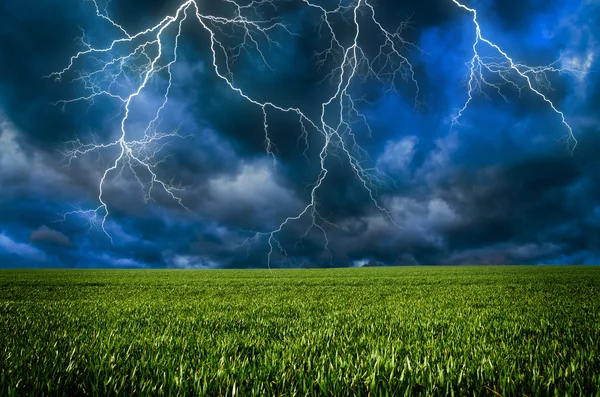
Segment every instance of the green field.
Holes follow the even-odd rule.
[[[382,268],[316,270],[238,271],[140,271],[78,270],[0,271],[0,395],[104,395],[108,394],[227,395],[539,395],[600,395],[600,267],[432,267],[428,268]]]

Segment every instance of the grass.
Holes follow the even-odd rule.
[[[436,268],[382,268],[330,270],[226,271],[82,271],[76,270],[0,271],[0,395],[108,395],[112,394],[195,395],[491,395],[600,395],[600,267],[482,267]]]

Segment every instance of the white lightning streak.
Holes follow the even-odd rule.
[[[171,66],[177,62],[177,51],[184,21],[192,14],[210,39],[213,71],[228,87],[249,102],[261,108],[264,119],[265,152],[275,159],[275,146],[269,135],[268,110],[298,114],[306,145],[310,129],[321,134],[324,142],[319,154],[320,170],[315,181],[311,186],[310,201],[299,214],[289,216],[273,231],[256,233],[249,241],[265,236],[270,248],[268,256],[269,267],[275,248],[286,258],[287,253],[276,237],[290,222],[309,216],[312,222],[303,238],[314,228],[323,234],[325,251],[330,252],[325,226],[334,226],[318,213],[317,193],[328,175],[326,161],[329,154],[336,149],[345,156],[352,170],[369,195],[375,206],[382,211],[395,223],[390,213],[378,202],[376,188],[381,182],[370,169],[363,168],[361,161],[354,153],[366,153],[357,143],[351,126],[355,119],[366,124],[367,119],[359,110],[350,92],[352,83],[359,77],[370,77],[394,90],[396,77],[412,81],[415,86],[415,104],[418,100],[419,90],[412,66],[402,53],[407,47],[418,48],[402,39],[401,34],[404,24],[396,31],[388,31],[377,21],[375,10],[368,0],[354,0],[330,10],[309,0],[300,1],[321,16],[321,29],[326,28],[331,38],[329,48],[318,55],[318,67],[322,68],[331,60],[337,61],[328,76],[335,84],[335,92],[321,104],[320,118],[313,119],[300,107],[285,107],[269,101],[264,102],[250,96],[235,82],[231,66],[243,52],[255,52],[269,70],[273,70],[261,48],[260,41],[265,39],[269,45],[277,44],[268,34],[277,29],[293,35],[286,25],[277,19],[260,19],[259,7],[267,5],[276,7],[275,0],[252,1],[245,5],[232,0],[222,0],[235,9],[231,17],[203,14],[196,0],[188,0],[182,3],[173,15],[166,16],[157,25],[133,34],[109,17],[106,9],[99,6],[97,0],[92,0],[97,16],[107,21],[124,36],[113,41],[105,48],[96,48],[82,41],[86,49],[72,56],[66,68],[49,75],[60,80],[66,73],[75,71],[75,64],[95,56],[95,68],[88,72],[77,71],[75,80],[83,83],[89,94],[81,97],[57,102],[62,106],[78,101],[93,101],[96,97],[105,96],[121,102],[124,110],[120,123],[120,138],[110,143],[83,143],[78,139],[68,143],[65,157],[69,165],[75,158],[95,151],[112,148],[117,149],[118,154],[103,172],[99,183],[98,208],[70,212],[89,216],[92,223],[100,215],[99,227],[111,239],[105,225],[110,213],[105,196],[105,186],[111,174],[117,172],[120,176],[125,168],[130,169],[144,192],[145,201],[149,200],[156,184],[183,206],[181,198],[177,195],[179,188],[161,180],[154,169],[162,162],[156,158],[166,139],[180,136],[178,132],[160,133],[156,131],[161,112],[167,104],[172,81]],[[143,132],[143,137],[139,139],[132,138],[135,133],[128,124],[134,101],[163,70],[168,75],[168,82],[163,101]],[[377,55],[371,60],[360,46],[361,28],[360,13],[365,12],[384,38]],[[337,35],[332,19],[339,15],[354,28],[353,40],[345,45]],[[170,61],[166,63],[164,51],[167,29],[174,24],[179,24]],[[220,36],[232,37],[223,31],[224,27],[242,29],[242,43],[228,48]],[[133,46],[122,55],[123,47]],[[146,183],[142,171],[148,175]]]
[[[240,56],[253,53],[269,71],[276,73],[261,47],[279,45],[272,37],[273,32],[295,35],[279,18],[262,18],[261,7],[270,7],[277,10],[277,3],[294,0],[220,0],[232,10],[229,17],[204,13],[198,0],[186,0],[170,15],[165,16],[158,24],[132,34],[109,16],[106,8],[92,0],[97,16],[106,21],[122,35],[105,47],[97,48],[81,39],[85,49],[74,54],[63,69],[49,76],[59,80],[69,73],[75,74],[74,81],[82,83],[87,91],[85,96],[56,102],[63,107],[76,101],[93,101],[99,97],[108,97],[121,104],[119,138],[107,143],[84,143],[78,139],[68,142],[64,155],[68,165],[76,158],[96,151],[115,150],[117,154],[102,173],[98,188],[98,207],[88,210],[80,210],[67,213],[85,215],[113,241],[105,225],[110,214],[106,196],[106,182],[114,176],[119,177],[125,169],[130,170],[141,187],[145,201],[151,200],[155,188],[161,189],[185,208],[179,193],[183,189],[159,178],[157,167],[165,160],[157,158],[170,139],[183,136],[177,131],[158,132],[161,113],[167,105],[172,84],[172,66],[177,62],[183,24],[188,20],[194,21],[209,38],[213,72],[227,87],[248,102],[260,108],[263,116],[265,151],[275,161],[276,147],[269,134],[269,112],[293,113],[298,117],[306,148],[303,153],[306,159],[310,132],[321,135],[323,144],[319,152],[320,169],[314,182],[310,186],[310,200],[299,213],[287,216],[275,230],[255,233],[241,245],[266,237],[269,246],[268,261],[269,267],[276,250],[286,259],[287,253],[277,236],[291,223],[306,217],[312,221],[302,238],[315,228],[323,237],[325,250],[332,258],[326,228],[337,227],[319,214],[317,194],[328,176],[327,159],[329,155],[342,156],[377,208],[397,227],[393,215],[378,200],[377,187],[385,183],[372,168],[364,168],[362,158],[369,156],[357,143],[354,125],[359,122],[371,133],[366,116],[359,111],[358,100],[352,96],[353,85],[368,78],[383,85],[386,92],[395,90],[398,78],[414,85],[416,107],[419,103],[420,88],[414,70],[405,53],[411,50],[422,51],[416,46],[402,38],[408,23],[401,22],[396,30],[387,30],[379,20],[369,0],[340,0],[336,6],[329,8],[314,0],[295,0],[319,16],[319,32],[329,36],[329,47],[316,54],[318,71],[331,66],[326,75],[334,88],[331,96],[321,103],[318,117],[299,106],[284,106],[272,101],[262,101],[248,94],[235,78],[232,66]],[[545,73],[570,71],[553,66],[531,67],[516,63],[499,47],[482,36],[476,11],[452,0],[458,6],[472,13],[477,35],[473,45],[474,55],[470,63],[468,99],[452,122],[457,122],[472,100],[474,92],[483,85],[496,88],[501,95],[500,86],[484,80],[484,71],[494,74],[521,91],[522,87],[509,78],[511,71],[522,77],[531,91],[547,102],[562,119],[575,146],[576,141],[563,113],[535,85],[545,81]],[[162,94],[162,101],[143,130],[138,130],[130,119],[132,110],[140,96],[149,89],[152,82],[158,83],[161,76],[166,76],[166,86]],[[377,31],[381,40],[377,54],[369,56],[368,48],[361,46],[366,24]],[[499,62],[479,56],[478,45],[482,42],[494,48],[502,57]],[[341,37],[335,29],[341,19],[351,31],[350,38]],[[169,33],[174,27],[176,31],[173,39]],[[226,44],[237,39],[237,45]],[[92,70],[82,71],[86,66]]]
[[[473,23],[475,27],[476,35],[473,45],[473,57],[469,63],[468,98],[451,123],[456,125],[459,119],[468,108],[476,92],[481,92],[484,87],[493,88],[504,100],[508,100],[501,90],[502,85],[510,85],[521,93],[523,89],[527,89],[549,105],[552,111],[556,113],[567,130],[566,142],[572,154],[578,144],[572,128],[567,121],[564,113],[557,108],[553,101],[546,96],[542,91],[551,87],[546,73],[559,73],[582,74],[578,70],[556,66],[561,60],[545,66],[530,66],[516,62],[503,50],[496,44],[484,37],[478,19],[477,10],[466,6],[457,0],[452,0],[457,6],[473,14]],[[492,58],[481,56],[478,49],[480,43],[484,43],[499,54],[499,58]],[[501,83],[488,82],[485,77],[486,72],[499,78]],[[525,84],[520,84],[511,77],[519,76]]]

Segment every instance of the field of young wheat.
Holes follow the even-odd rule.
[[[169,271],[15,270],[0,271],[0,395],[108,395],[114,394],[193,395],[361,395],[365,396],[412,395],[600,395],[600,267],[427,267],[312,270]]]

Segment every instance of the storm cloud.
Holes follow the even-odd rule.
[[[379,176],[373,195],[388,212],[379,210],[338,145],[326,159],[328,175],[316,192],[320,227],[312,227],[310,215],[284,224],[274,243],[267,234],[303,211],[311,201],[311,188],[319,176],[323,136],[311,129],[306,135],[296,113],[266,110],[274,157],[266,152],[263,110],[235,93],[213,70],[209,36],[194,22],[184,25],[168,103],[159,122],[160,131],[179,131],[182,137],[167,141],[160,154],[156,175],[181,187],[182,206],[158,187],[148,196],[136,178],[149,176],[130,167],[106,182],[103,196],[110,212],[105,225],[110,239],[99,226],[101,220],[71,213],[98,207],[99,181],[118,153],[115,148],[69,158],[72,141],[106,143],[118,138],[123,107],[108,97],[56,106],[57,101],[78,97],[87,92],[75,74],[60,80],[44,77],[64,68],[72,55],[83,49],[79,37],[100,47],[119,37],[120,31],[98,16],[92,2],[36,0],[32,5],[10,0],[4,2],[0,30],[0,209],[0,266],[13,267],[238,268],[265,267],[272,244],[271,267],[312,267],[373,265],[538,264],[599,263],[600,255],[600,122],[597,109],[600,104],[598,67],[600,6],[591,0],[472,1],[486,35],[519,61],[531,65],[556,65],[580,70],[582,74],[549,74],[552,90],[544,91],[566,117],[579,143],[572,153],[563,139],[567,133],[558,114],[536,95],[505,86],[505,99],[492,88],[475,96],[457,125],[451,122],[468,97],[467,74],[475,34],[471,15],[447,0],[397,2],[384,0],[373,3],[382,25],[394,32],[402,21],[411,21],[402,36],[419,47],[406,47],[420,90],[415,104],[415,86],[399,79],[393,92],[371,80],[352,88],[362,100],[358,106],[371,127],[358,123],[355,132],[362,166]],[[236,83],[256,99],[304,109],[314,119],[319,120],[320,104],[336,87],[327,77],[327,63],[319,69],[316,55],[330,44],[319,35],[318,16],[298,1],[281,1],[278,9],[266,7],[263,13],[281,16],[293,34],[281,35],[266,55],[273,70],[267,69],[255,53],[242,56],[231,67]],[[108,14],[129,31],[138,31],[154,24],[181,5],[175,1],[114,0],[106,3]],[[143,132],[143,120],[163,102],[158,89],[140,98],[131,116],[130,129]],[[372,27],[365,30],[362,46],[368,51],[377,51],[382,39]],[[210,1],[211,12],[218,14],[228,6]],[[167,81],[158,79],[152,83],[161,88]]]

